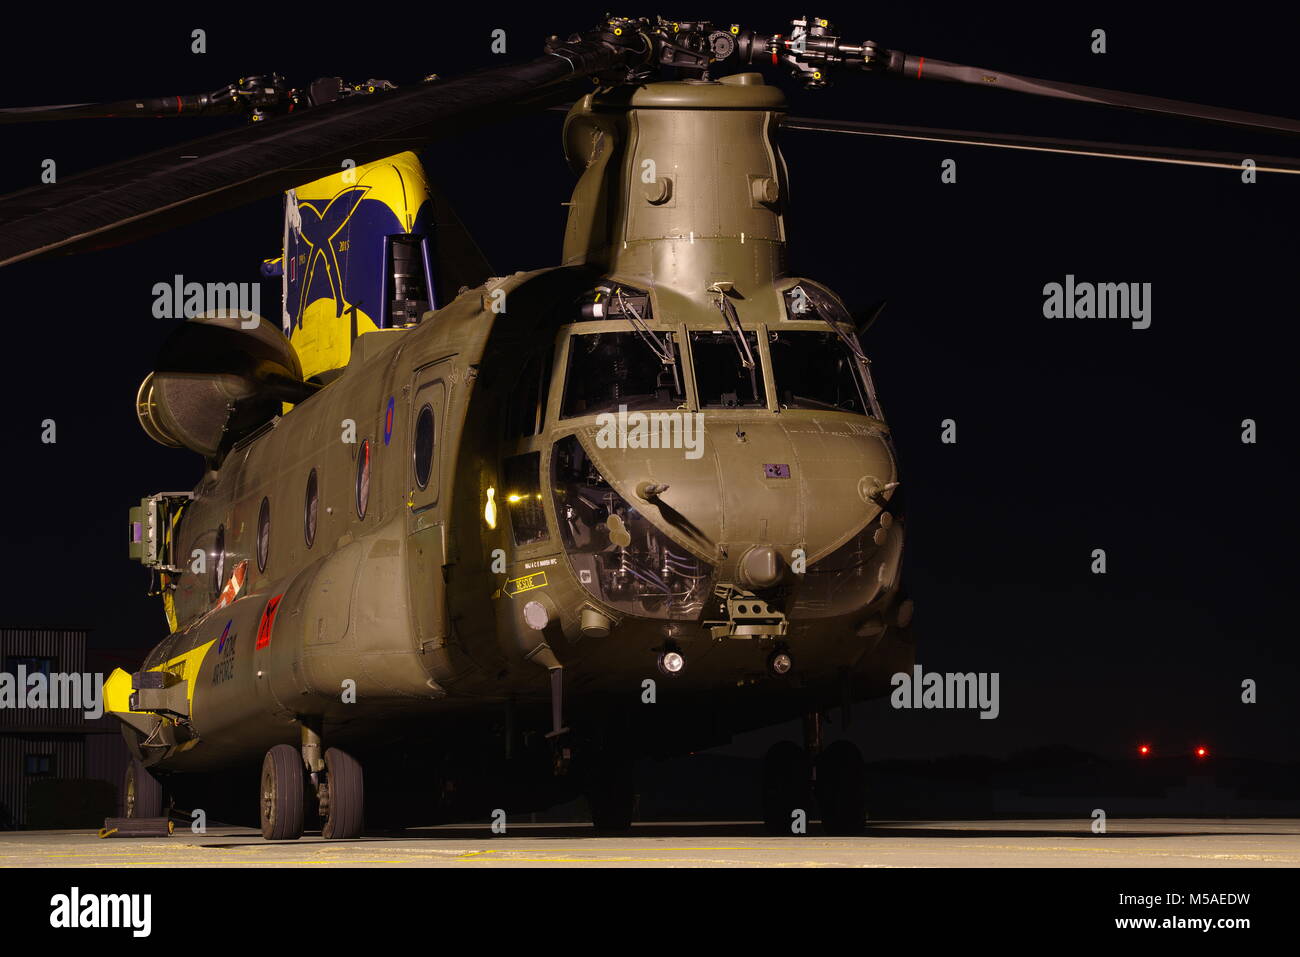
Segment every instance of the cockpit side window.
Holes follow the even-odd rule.
[[[605,332],[572,336],[564,392],[561,417],[566,418],[618,411],[622,405],[630,411],[649,409],[674,409],[686,402],[682,378],[676,362],[665,362],[660,355],[676,354],[675,335],[662,332]],[[642,337],[649,335],[653,340],[653,345]]]
[[[762,371],[760,366],[756,332],[745,332],[743,345],[734,333],[726,331],[697,331],[690,334],[696,383],[701,408],[765,408],[767,401]]]
[[[507,411],[506,434],[507,439],[523,439],[540,433],[547,414],[546,404],[550,387],[553,346],[552,349],[532,356],[526,361],[522,371],[510,394]]]
[[[506,498],[515,544],[521,546],[546,541],[549,536],[542,500],[540,476],[540,452],[532,452],[507,458],[504,470]]]
[[[781,330],[769,332],[769,348],[773,365],[773,374],[780,404],[789,409],[822,409],[867,414],[873,413],[864,397],[860,378],[855,368],[857,360],[833,332]]]

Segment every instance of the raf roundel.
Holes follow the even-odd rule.
[[[384,441],[385,447],[389,445],[393,431],[395,403],[394,397],[390,396],[388,399],[385,416],[384,433]]]

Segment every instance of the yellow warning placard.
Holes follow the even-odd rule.
[[[506,594],[512,597],[522,592],[538,588],[545,587],[548,583],[545,571],[539,571],[530,575],[508,580],[505,584],[503,589]]]

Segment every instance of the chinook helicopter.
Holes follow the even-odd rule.
[[[877,312],[856,319],[825,285],[787,272],[785,220],[790,188],[775,134],[784,127],[1236,168],[1236,158],[1206,152],[1122,147],[786,117],[785,97],[753,68],[780,65],[812,89],[847,71],[973,84],[1274,130],[1300,131],[1295,121],[995,73],[844,40],[821,18],[795,18],[784,35],[694,21],[611,18],[589,32],[551,39],[534,62],[408,87],[319,81],[303,92],[270,75],[199,96],[6,112],[5,119],[246,112],[257,122],[174,149],[0,200],[0,264],[123,241],[238,201],[285,193],[282,254],[262,267],[283,284],[280,323],[234,309],[214,309],[179,326],[136,395],[139,423],[156,442],[200,453],[207,469],[194,490],[150,495],[130,514],[130,552],[149,569],[170,630],[134,674],[116,670],[104,690],[133,756],[124,784],[127,817],[158,817],[170,801],[233,821],[256,808],[265,839],[298,839],[316,809],[326,838],[357,838],[368,820],[407,822],[530,810],[585,792],[598,828],[624,828],[634,816],[633,758],[708,748],[739,732],[803,716],[805,742],[775,745],[764,762],[763,818],[779,834],[815,799],[831,833],[861,832],[868,802],[863,757],[849,741],[821,748],[821,713],[887,693],[891,676],[913,667],[912,606],[899,581],[904,531],[898,463],[862,341]],[[495,276],[412,150],[468,125],[571,101],[561,136],[575,184],[559,267]],[[1293,161],[1264,160],[1259,169],[1296,172]]]

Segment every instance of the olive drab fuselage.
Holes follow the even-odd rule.
[[[169,670],[185,680],[188,714],[130,715],[128,738],[146,762],[163,770],[201,771],[258,759],[273,743],[298,743],[304,720],[331,736],[382,737],[394,726],[457,714],[497,720],[503,702],[531,703],[541,731],[549,730],[550,671],[562,667],[565,708],[576,728],[608,706],[638,708],[685,749],[819,708],[888,691],[890,674],[911,668],[910,607],[898,589],[904,523],[889,507],[898,479],[895,457],[865,363],[835,352],[860,391],[854,408],[800,401],[787,380],[807,344],[840,351],[834,316],[792,309],[793,295],[844,309],[824,288],[785,273],[785,213],[791,186],[772,135],[784,106],[780,93],[748,73],[719,82],[667,82],[590,94],[573,106],[563,132],[566,154],[577,175],[560,267],[495,279],[463,292],[410,327],[371,331],[354,340],[346,368],[319,392],[240,439],[199,483],[173,531],[178,554],[206,556],[202,573],[183,567],[172,596],[177,630],[150,653],[143,668]],[[692,448],[625,433],[637,410],[672,415],[671,428],[703,422]],[[651,397],[620,417],[616,401],[646,367],[660,372]],[[737,361],[742,388],[711,400],[716,370]],[[678,648],[690,665],[671,677],[656,670],[656,654]],[[786,648],[796,663],[789,675],[769,674],[764,656]],[[647,678],[661,689],[657,713],[643,705]]]

